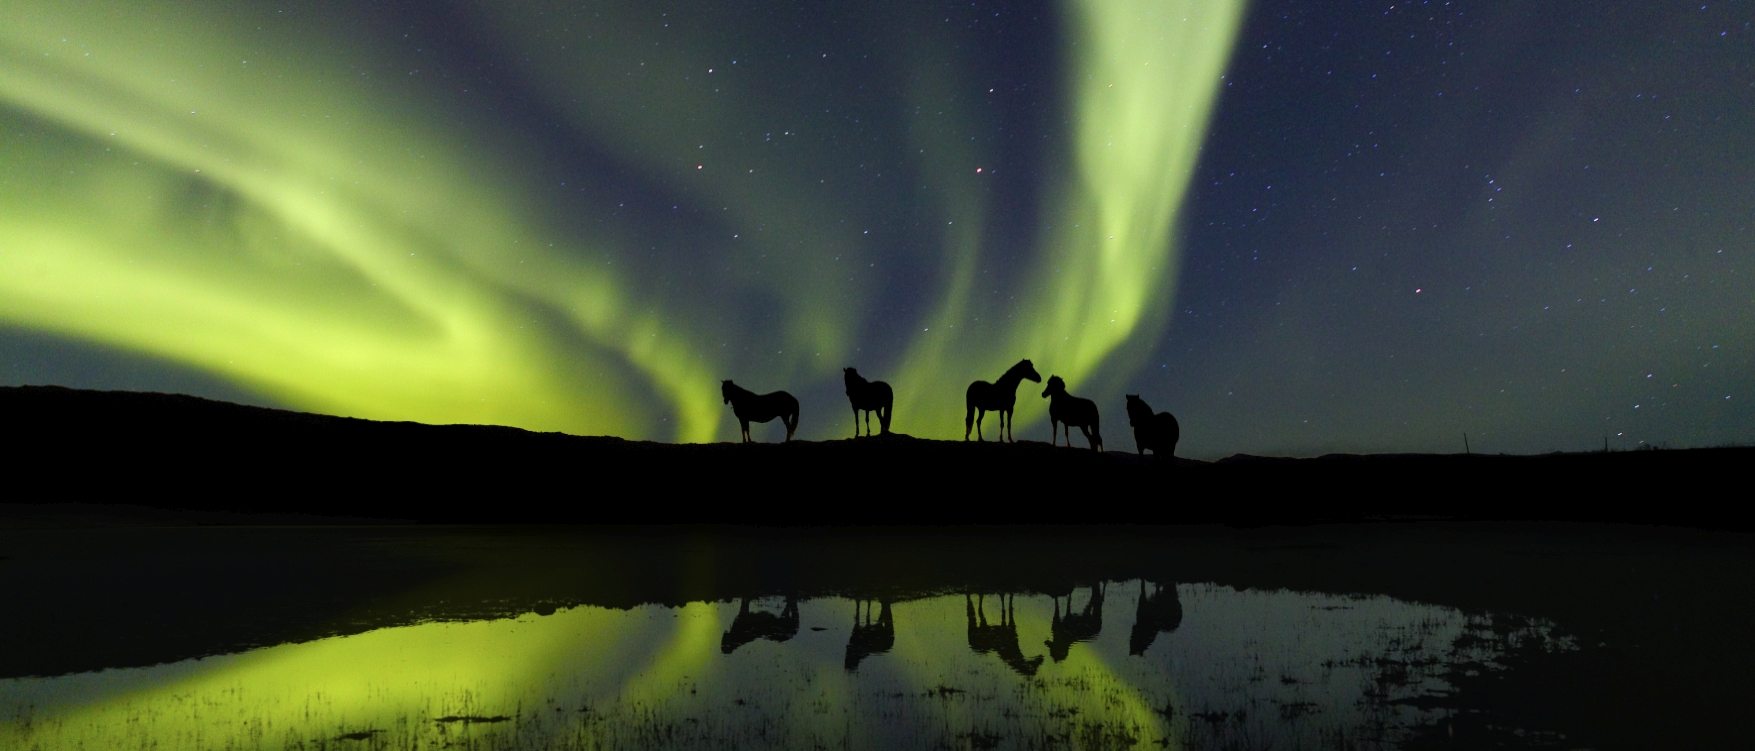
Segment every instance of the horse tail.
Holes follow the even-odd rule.
[[[880,381],[874,384],[881,397],[881,407],[879,411],[880,427],[880,432],[886,434],[890,432],[890,426],[894,395],[892,389],[887,383]]]
[[[970,384],[966,390],[965,395],[966,410],[965,419],[965,440],[967,440],[974,423],[976,410],[977,392],[982,382],[977,381]]]

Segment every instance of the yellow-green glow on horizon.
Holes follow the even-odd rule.
[[[380,419],[507,424],[541,430],[709,440],[719,420],[713,376],[679,324],[641,306],[606,266],[579,260],[602,254],[584,247],[561,253],[513,208],[514,186],[493,184],[489,167],[464,158],[464,149],[428,125],[438,114],[330,79],[291,56],[255,55],[227,33],[228,14],[144,5],[13,4],[0,11],[0,103],[66,128],[52,138],[63,151],[9,149],[0,221],[0,321],[154,355],[212,372],[291,404],[316,411]],[[680,424],[673,433],[656,427],[667,405],[641,403],[648,388],[666,396]]]
[[[908,128],[948,228],[935,255],[904,259],[937,274],[920,331],[886,354],[857,339],[878,289],[844,273],[862,254],[834,236],[856,197],[820,194],[802,162],[728,176],[727,163],[680,175],[677,192],[764,232],[741,239],[751,256],[784,259],[731,279],[778,310],[771,322],[656,290],[665,282],[624,270],[618,260],[643,252],[613,231],[585,238],[559,230],[533,207],[533,187],[517,166],[542,160],[487,123],[446,111],[427,87],[357,77],[373,63],[370,40],[318,23],[286,20],[266,29],[244,11],[227,5],[13,3],[0,8],[0,123],[14,130],[0,141],[0,323],[145,354],[216,375],[297,409],[378,419],[503,424],[533,429],[700,442],[734,433],[715,382],[733,376],[760,390],[822,386],[851,363],[894,384],[905,433],[952,438],[962,410],[962,383],[991,378],[1022,356],[1080,386],[1087,376],[1125,377],[1162,325],[1180,262],[1171,235],[1242,13],[1242,2],[1068,0],[1065,83],[1074,129],[1064,173],[1043,191],[1052,228],[1039,236],[1008,316],[975,294],[988,210],[961,172],[983,154],[943,122],[979,120],[974,104]],[[472,12],[536,61],[531,72],[580,132],[658,175],[673,167],[666,152],[702,141],[700,154],[730,153],[726,124],[766,116],[761,102],[671,97],[644,117],[566,102],[637,94],[601,70],[568,78],[579,62],[537,42],[550,24],[531,9],[484,5]],[[897,52],[916,101],[957,99],[956,61],[934,45]],[[775,328],[773,356],[736,360],[737,329]],[[1018,403],[1026,422],[1044,406],[1030,393]],[[686,57],[652,58],[652,67],[704,64]],[[807,415],[807,436],[827,424]]]

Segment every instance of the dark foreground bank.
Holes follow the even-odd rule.
[[[179,395],[75,390],[57,387],[0,387],[1,457],[24,502],[88,501],[228,512],[460,522],[695,523],[1301,523],[1385,518],[1624,520],[1746,530],[1744,505],[1725,489],[1738,486],[1739,469],[1755,463],[1755,449],[1736,448],[1518,456],[1450,455],[1332,455],[1308,460],[1236,456],[1212,463],[1094,452],[1029,442],[1008,445],[890,437],[781,444],[684,445],[532,432],[509,427],[375,422],[245,406]]]

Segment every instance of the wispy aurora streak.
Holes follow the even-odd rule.
[[[16,133],[0,141],[0,322],[172,360],[223,377],[300,409],[373,418],[508,424],[534,429],[704,442],[728,434],[714,382],[735,375],[798,391],[833,381],[853,358],[895,383],[911,434],[952,437],[962,392],[942,385],[989,377],[1024,355],[1076,383],[1092,373],[1117,384],[1137,360],[1125,345],[1158,331],[1176,276],[1171,230],[1242,13],[1242,3],[1083,1],[1067,5],[1066,87],[1074,129],[1067,172],[1044,192],[1049,223],[1004,309],[974,295],[984,224],[992,222],[960,161],[981,162],[981,148],[921,126],[913,137],[941,146],[919,164],[949,228],[939,246],[911,251],[939,280],[916,334],[887,344],[862,341],[877,289],[843,270],[877,251],[852,245],[833,228],[860,217],[852,199],[817,192],[810,158],[761,162],[727,135],[732,120],[754,121],[773,106],[757,97],[705,99],[681,94],[622,108],[563,104],[589,92],[630,102],[662,84],[659,68],[708,69],[717,53],[646,54],[647,81],[568,58],[564,46],[531,43],[554,28],[535,8],[498,4],[478,12],[534,61],[528,74],[580,135],[664,183],[677,204],[720,209],[725,227],[760,227],[731,245],[723,283],[769,303],[774,320],[746,316],[737,300],[707,297],[626,262],[649,252],[688,254],[696,247],[657,247],[612,231],[582,238],[533,208],[535,155],[493,124],[453,113],[423,85],[362,78],[352,71],[375,68],[370,41],[321,23],[274,20],[225,5],[15,3],[0,9],[0,122]],[[923,52],[911,62],[916,99],[959,90],[955,73]],[[626,66],[615,31],[644,23],[607,4],[595,38]],[[946,117],[978,121],[976,106],[953,105]],[[1042,407],[1023,399],[1026,420]],[[807,435],[829,432],[807,419]]]
[[[955,333],[954,324],[971,318],[972,260],[959,263],[949,299],[936,319],[946,334],[918,341],[897,396],[910,412],[961,414],[962,391],[926,388],[975,371],[991,379],[1021,356],[1032,357],[1045,378],[1051,371],[1077,383],[1107,364],[1110,371],[1101,388],[1113,391],[1138,364],[1172,301],[1180,258],[1172,243],[1173,222],[1188,186],[1229,54],[1243,17],[1244,3],[1188,0],[1074,0],[1068,4],[1070,89],[1075,126],[1071,174],[1049,194],[1054,205],[1043,213],[1059,219],[1044,240],[1044,251],[1008,335],[994,339]],[[1045,403],[1035,398],[1018,400],[1025,421],[1045,413]],[[928,434],[950,438],[956,426],[946,421]]]

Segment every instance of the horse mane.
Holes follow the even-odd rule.
[[[1142,420],[1149,422],[1153,416],[1152,408],[1137,395],[1129,394],[1126,398],[1126,408],[1130,421],[1130,425],[1139,426]]]

